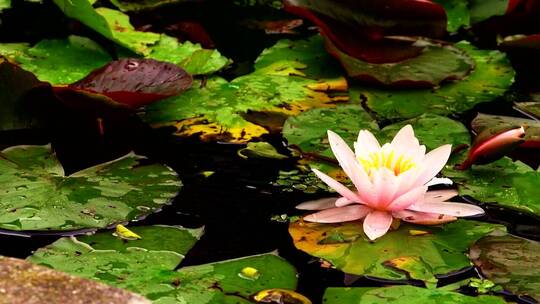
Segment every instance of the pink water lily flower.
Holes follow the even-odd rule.
[[[428,191],[428,186],[449,182],[448,180],[435,177],[442,169],[448,160],[451,152],[451,145],[444,145],[433,150],[426,154],[426,146],[420,145],[411,126],[407,125],[398,132],[392,141],[381,146],[372,133],[366,130],[361,130],[354,145],[355,154],[349,147],[344,140],[332,131],[328,131],[328,138],[333,152],[340,165],[355,186],[356,191],[351,190],[332,178],[316,169],[312,171],[323,181],[342,196],[338,198],[328,198],[304,203],[297,206],[298,209],[322,211],[303,217],[307,221],[325,223],[334,223],[364,219],[363,226],[364,232],[371,241],[384,235],[389,229],[394,218],[418,224],[438,224],[453,221],[456,217],[477,215],[485,213],[480,207],[468,204],[450,202],[446,201],[458,194],[455,190]]]

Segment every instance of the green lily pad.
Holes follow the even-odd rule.
[[[159,41],[160,35],[155,33],[138,31],[130,24],[128,16],[122,12],[107,8],[99,8],[95,9],[92,5],[92,1],[88,0],[53,0],[64,14],[71,18],[76,19],[105,37],[129,49],[138,54],[147,55],[152,51],[150,47]]]
[[[54,85],[73,83],[85,77],[93,70],[102,66],[111,61],[111,56],[96,43],[90,39],[78,36],[71,36],[66,39],[43,40],[31,48],[24,44],[0,44],[0,54],[4,55],[18,63],[25,70],[31,72],[36,75],[39,80],[49,82]]]
[[[400,129],[407,124],[411,124],[415,132],[415,136],[419,139],[420,143],[426,146],[427,150],[432,150],[445,144],[450,144],[454,147],[461,145],[470,143],[470,137],[468,129],[460,122],[446,117],[428,113],[415,118],[396,123],[385,127],[378,133],[377,138],[382,142],[390,142]]]
[[[465,78],[459,81],[444,84],[440,87],[432,89],[396,90],[387,90],[357,86],[350,89],[354,100],[362,99],[366,101],[367,106],[382,118],[389,119],[403,119],[412,118],[427,113],[445,115],[467,111],[479,103],[491,101],[500,96],[508,89],[513,82],[514,76],[514,71],[505,55],[499,51],[478,49],[466,42],[460,42],[455,45],[466,52],[475,61],[475,69]]]
[[[3,150],[0,155],[0,228],[17,231],[68,231],[89,228],[103,228],[115,223],[136,219],[160,209],[174,197],[181,187],[181,183],[176,173],[169,167],[159,164],[146,164],[146,158],[132,153],[113,161],[97,165],[66,176],[62,166],[49,146],[15,146]]]
[[[124,0],[111,0],[111,4],[112,3],[122,11],[126,12],[131,11],[139,11],[143,10],[152,9],[166,5],[174,4],[179,3],[186,2],[186,0],[144,0],[140,1],[140,0],[136,1]]]
[[[11,0],[0,0],[0,13],[3,9],[7,9],[11,8]]]
[[[288,118],[283,129],[283,136],[287,139],[289,146],[298,147],[302,152],[311,153],[315,153],[327,157],[333,157],[327,138],[327,131],[331,130],[342,136],[343,139],[351,145],[357,138],[359,130],[366,129],[377,134],[378,126],[376,122],[371,118],[369,114],[362,109],[361,105],[356,104],[324,109],[314,109],[303,113],[295,117]]]
[[[509,158],[505,157],[492,163],[479,166],[474,166],[468,170],[462,171],[456,169],[451,166],[447,166],[443,171],[443,175],[452,179],[458,186],[459,195],[467,195],[479,201],[486,203],[495,203],[503,206],[537,214],[540,214],[540,202],[538,199],[540,196],[540,174],[525,164],[519,161],[514,162]]]
[[[239,150],[237,154],[241,157],[245,159],[252,158],[262,158],[281,159],[285,159],[289,157],[282,154],[277,151],[274,146],[269,143],[265,142],[249,142],[246,147]]]
[[[157,304],[174,303],[191,303],[195,304],[212,303],[251,303],[247,297],[263,289],[274,288],[296,289],[296,271],[289,263],[274,254],[266,254],[194,266],[183,267],[177,271],[174,270],[189,250],[200,237],[202,230],[167,226],[145,226],[130,228],[136,233],[141,236],[141,240],[127,241],[114,237],[108,232],[102,232],[95,235],[76,238],[62,238],[50,245],[37,251],[27,259],[33,263],[45,265],[58,270],[85,278],[97,280],[110,285],[138,292]],[[259,275],[252,278],[240,275],[246,267],[254,268]]]
[[[152,47],[152,52],[145,57],[163,61],[170,62],[178,65],[192,75],[196,75],[211,74],[224,68],[230,64],[231,60],[221,55],[218,50],[207,49],[203,49],[200,44],[195,44],[188,41],[179,43],[177,39],[166,35],[161,35],[160,39],[156,45]]]
[[[484,295],[475,297],[465,295],[455,292],[438,289],[428,289],[405,285],[403,286],[394,286],[378,288],[370,287],[346,288],[329,288],[325,291],[323,303],[328,304],[416,304],[489,304],[503,304],[508,303],[501,298],[496,296],[488,296]]]
[[[465,220],[459,220],[440,227],[403,224],[395,231],[391,231],[376,241],[371,243],[364,235],[361,222],[349,222],[338,224],[322,224],[298,222],[290,224],[289,231],[297,248],[312,255],[326,260],[338,269],[350,274],[363,275],[393,280],[399,280],[408,278],[422,280],[432,287],[437,283],[436,275],[441,275],[460,270],[471,265],[470,261],[464,253],[473,242],[497,229],[504,229],[502,226]],[[347,241],[330,242],[331,239],[339,239]],[[340,238],[329,238],[333,235],[339,235]],[[418,231],[426,232],[418,234]]]
[[[516,294],[526,294],[536,299],[540,299],[540,273],[538,270],[538,262],[540,259],[540,243],[538,242],[506,235],[507,236],[488,236],[478,241],[471,249],[470,254],[473,261],[481,270],[484,276],[495,283],[500,284],[506,289]]]
[[[460,80],[467,76],[474,66],[472,59],[462,50],[450,45],[442,45],[431,42],[427,40],[419,40],[414,43],[424,47],[423,51],[417,56],[393,63],[387,63],[381,64],[371,63],[361,60],[349,55],[338,48],[329,40],[326,40],[328,51],[336,57],[341,63],[349,76],[364,81],[373,82],[388,86],[425,87],[433,87],[438,85],[445,81],[452,80]]]
[[[540,147],[540,121],[530,119],[514,117],[479,113],[473,120],[471,124],[472,129],[478,134],[482,133],[488,130],[492,130],[491,133],[496,134],[500,132],[516,128],[520,126],[525,127],[525,136],[523,145],[536,146]]]
[[[538,120],[540,120],[540,101],[534,101],[532,102],[527,102],[517,103],[515,104],[515,108],[537,119]]]
[[[456,32],[459,28],[464,27],[468,27],[470,24],[470,14],[468,6],[469,0],[434,0],[434,2],[441,4],[444,8],[446,12],[447,16],[447,32]]]
[[[277,62],[264,68],[260,68],[250,74],[239,77],[229,82],[219,77],[213,77],[202,83],[193,85],[191,89],[178,96],[166,99],[148,106],[141,116],[144,121],[155,127],[175,126],[177,136],[187,136],[198,135],[204,140],[215,140],[242,143],[269,133],[264,127],[248,121],[243,117],[249,112],[262,112],[272,115],[281,115],[292,116],[314,107],[334,107],[336,102],[349,100],[347,96],[330,96],[328,92],[341,91],[348,89],[344,78],[323,81],[319,81],[296,75],[303,75],[297,67],[303,67],[303,63],[297,63],[291,67],[288,62],[283,67],[281,62]]]

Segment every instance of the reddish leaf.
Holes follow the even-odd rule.
[[[55,92],[64,102],[73,103],[72,99],[78,97],[89,100],[95,99],[103,103],[122,105],[129,108],[137,108],[164,98],[180,94],[191,86],[193,77],[176,65],[151,59],[137,59],[129,58],[114,61],[94,71],[83,79],[66,87],[54,87]]]
[[[520,49],[527,50],[540,51],[540,34],[536,34],[534,35],[525,36],[523,35],[518,35],[506,37],[500,46],[503,50],[507,51],[511,49]]]
[[[257,20],[247,19],[241,21],[240,24],[244,25],[249,28],[259,30],[264,30],[266,34],[298,34],[293,30],[303,25],[303,19],[278,20]]]
[[[321,33],[327,37],[343,52],[353,57],[372,63],[381,63],[396,62],[419,55],[424,48],[404,44],[393,40],[386,40],[385,36],[413,36],[442,37],[446,32],[446,14],[444,8],[438,4],[424,0],[342,0],[338,1],[320,0],[285,0],[285,10],[309,20],[319,26]]]
[[[171,35],[177,37],[181,41],[188,40],[194,43],[200,43],[203,48],[207,48],[211,49],[215,48],[215,44],[208,33],[200,23],[191,21],[183,21],[173,24],[169,25],[164,28]]]

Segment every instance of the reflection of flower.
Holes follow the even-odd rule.
[[[352,191],[337,181],[314,168],[314,173],[343,197],[337,198],[328,198],[299,204],[297,208],[307,210],[322,210],[307,216],[303,220],[324,223],[332,223],[357,220],[365,218],[363,225],[365,234],[372,240],[383,236],[389,229],[394,217],[409,222],[421,224],[439,224],[455,220],[459,216],[468,216],[482,214],[484,210],[474,205],[444,201],[458,195],[455,190],[426,191],[430,185],[445,183],[445,179],[435,178],[436,174],[444,167],[451,153],[451,145],[444,145],[426,154],[424,145],[420,145],[411,126],[407,125],[398,132],[391,143],[386,143],[381,147],[373,134],[366,130],[359,131],[358,141],[354,144],[355,154],[339,136],[332,131],[328,131],[328,138],[333,152],[339,163],[356,188],[356,192]]]

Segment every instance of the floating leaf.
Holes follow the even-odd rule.
[[[270,289],[261,291],[254,295],[253,299],[259,303],[282,303],[286,304],[290,303],[299,304],[312,304],[312,302],[306,297],[296,292],[291,290],[281,289]]]
[[[238,153],[239,156],[245,159],[252,158],[266,158],[281,159],[285,159],[289,157],[280,153],[270,144],[266,142],[249,142],[245,148],[239,150]]]
[[[308,19],[320,27],[322,34],[328,38],[341,50],[352,57],[373,63],[383,63],[394,62],[417,56],[422,52],[423,48],[395,40],[384,38],[390,36],[416,36],[439,37],[445,34],[446,26],[446,17],[444,9],[438,4],[428,1],[407,0],[399,2],[395,1],[378,1],[374,3],[370,1],[341,1],[337,2],[325,0],[320,1],[306,0],[299,1],[284,1],[285,9],[292,13]]]
[[[152,47],[152,52],[145,58],[150,58],[162,61],[170,62],[178,65],[189,73],[193,75],[211,74],[224,68],[230,64],[231,60],[221,55],[218,50],[208,49],[203,49],[200,44],[195,44],[188,41],[179,43],[177,39],[166,35],[161,35],[160,39],[156,45]]]
[[[46,40],[41,41],[31,48],[23,44],[15,44],[20,47],[14,49],[13,44],[0,44],[0,53],[7,56],[18,64],[25,70],[34,73],[39,80],[48,82],[55,85],[72,83],[81,79],[88,75],[91,71],[100,67],[111,61],[111,56],[95,42],[87,38],[76,36],[70,36],[66,39]]]
[[[475,61],[475,69],[463,80],[445,84],[438,88],[430,89],[400,90],[386,90],[364,87],[353,87],[353,96],[359,96],[366,101],[367,106],[381,117],[388,119],[397,119],[412,118],[425,113],[432,113],[442,115],[467,111],[477,104],[490,101],[502,95],[513,82],[514,71],[503,53],[491,50],[481,50],[477,49],[466,42],[460,42],[455,45],[466,52]],[[354,101],[360,97],[353,97]]]
[[[495,134],[522,126],[525,128],[525,134],[522,145],[524,147],[540,147],[540,121],[515,117],[478,113],[471,123],[471,126],[474,132],[478,134],[485,133]]]
[[[159,41],[160,35],[155,33],[136,31],[129,21],[129,17],[125,14],[119,11],[103,7],[94,9],[90,0],[53,0],[62,11],[65,14],[69,17],[77,20],[109,39],[133,51],[138,54],[147,55],[152,51],[150,47]]]
[[[131,58],[114,61],[92,72],[85,78],[66,87],[55,87],[55,93],[62,97],[66,97],[66,94],[75,94],[75,97],[71,96],[66,98],[76,98],[78,93],[85,95],[100,95],[111,100],[110,103],[116,102],[131,108],[137,108],[164,98],[177,95],[189,88],[192,83],[192,77],[182,69],[171,63],[163,62],[150,59],[139,59]]]
[[[34,88],[45,85],[41,82],[32,74],[23,70],[17,66],[7,61],[0,57],[0,103],[2,106],[2,111],[0,111],[0,131],[31,128],[39,124],[36,111],[32,111],[30,106],[24,97]]]
[[[470,15],[468,6],[469,0],[435,0],[433,1],[443,6],[446,12],[448,20],[447,24],[447,28],[448,32],[456,32],[459,28],[464,27],[468,27],[470,24]]]
[[[297,248],[314,256],[327,260],[335,267],[347,273],[377,277],[385,279],[400,280],[408,278],[422,280],[432,285],[437,282],[436,275],[446,274],[470,266],[470,262],[463,252],[476,240],[492,232],[496,229],[505,229],[500,226],[496,225],[464,220],[460,220],[440,227],[402,224],[398,230],[389,232],[375,242],[371,242],[364,236],[361,222],[350,222],[338,224],[320,224],[300,222],[290,223],[289,231]],[[337,233],[343,235],[343,240],[353,240],[327,244],[323,241],[329,236]],[[429,232],[421,235],[410,235],[409,230],[421,230]]]
[[[274,254],[266,254],[195,266],[184,267],[175,272],[175,269],[189,250],[201,236],[202,229],[188,229],[170,226],[143,226],[131,228],[143,239],[130,241],[119,239],[106,232],[102,232],[95,235],[75,238],[62,238],[50,245],[35,252],[28,260],[34,263],[46,265],[55,269],[82,277],[94,279],[114,286],[130,290],[136,290],[156,303],[191,303],[195,304],[212,303],[250,303],[249,296],[263,289],[275,288],[296,289],[296,271],[289,263]],[[239,275],[247,266],[259,270],[259,276],[256,280],[243,278]]]
[[[120,0],[111,0],[111,4],[112,3],[122,11],[126,12],[131,11],[138,11],[157,8],[162,6],[179,3],[186,2],[186,0],[144,0],[140,1]]]
[[[1,303],[18,304],[41,303],[97,303],[120,304],[150,304],[151,302],[140,296],[122,289],[116,288],[91,280],[81,278],[61,272],[53,270],[47,267],[40,266],[18,259],[4,257],[0,257],[0,270],[2,274],[0,278],[0,295]]]
[[[524,113],[533,117],[537,120],[540,120],[540,101],[536,101],[534,102],[527,102],[517,103],[515,104],[515,108],[516,108]]]
[[[462,171],[456,169],[449,166],[443,170],[443,175],[452,179],[458,186],[459,195],[467,195],[479,201],[486,203],[495,203],[500,205],[533,213],[540,214],[540,201],[536,198],[540,197],[540,174],[528,166],[519,161],[514,162],[510,159],[506,157],[489,164],[481,166],[474,166],[468,170]]]
[[[283,60],[270,63],[266,66],[259,65],[255,72],[237,78],[229,82],[219,77],[213,77],[195,86],[181,95],[164,100],[147,107],[145,112],[142,116],[143,120],[155,127],[175,126],[177,136],[187,136],[198,135],[204,140],[215,140],[239,143],[244,143],[268,133],[267,129],[245,119],[248,113],[259,112],[271,115],[289,116],[296,115],[311,108],[320,107],[334,107],[337,102],[349,100],[347,96],[336,94],[347,90],[347,81],[343,78],[319,80],[314,80],[303,73],[305,63]]]
[[[470,254],[473,261],[481,270],[484,276],[495,283],[500,284],[506,289],[516,294],[525,294],[540,300],[540,273],[538,270],[538,262],[540,259],[540,243],[538,242],[506,235],[507,236],[488,236],[478,241],[471,249]]]
[[[327,157],[333,157],[327,138],[327,131],[330,130],[334,131],[350,144],[356,140],[359,130],[366,129],[376,133],[378,129],[377,123],[365,112],[359,104],[339,106],[335,108],[321,109],[314,109],[303,113],[298,116],[287,119],[283,129],[283,135],[287,140],[289,145],[298,148],[303,152],[308,153],[315,153]]]
[[[323,301],[324,304],[415,304],[503,304],[508,303],[499,297],[482,295],[477,297],[464,295],[456,292],[446,291],[439,289],[428,289],[405,285],[403,286],[394,286],[377,288],[373,287],[341,288],[334,287],[326,289]]]
[[[15,146],[3,150],[0,155],[0,228],[8,230],[23,231],[67,231],[88,228],[103,228],[115,223],[132,220],[158,210],[175,196],[181,185],[176,173],[168,167],[160,164],[146,164],[146,158],[132,153],[113,161],[97,165],[66,176],[62,166],[49,146]]]
[[[443,45],[434,43],[427,40],[417,40],[414,44],[421,45],[425,49],[417,56],[393,63],[375,64],[357,59],[341,51],[331,42],[327,40],[327,47],[329,52],[340,61],[350,77],[367,82],[391,86],[408,87],[431,87],[439,85],[442,82],[449,80],[460,80],[467,76],[473,68],[473,61],[466,53],[459,49],[449,45]]]

